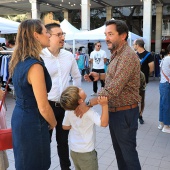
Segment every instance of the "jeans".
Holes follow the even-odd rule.
[[[56,120],[57,120],[57,125],[55,129],[56,129],[56,136],[57,146],[58,154],[60,161],[61,170],[70,170],[71,163],[69,159],[69,155],[68,138],[69,130],[63,130],[62,126],[62,122],[65,114],[65,110],[63,108],[59,107],[57,107],[51,103],[50,104],[54,112]],[[52,130],[50,130],[50,134],[52,137]]]
[[[166,82],[164,83],[160,83],[159,87],[160,93],[160,99],[159,114],[159,121],[164,123],[166,125],[170,125],[170,83]]]
[[[138,154],[136,150],[136,134],[138,127],[138,122],[137,122],[139,114],[139,107],[135,107],[137,108],[122,111],[114,112],[109,112],[109,127],[113,145],[115,152],[117,160],[118,168],[120,170],[141,170],[141,167],[139,161]]]
[[[97,81],[93,81],[93,89],[94,93],[97,93],[98,88],[97,85]],[[92,69],[92,72],[103,73],[105,73],[104,69]],[[103,80],[100,80],[101,84],[101,87],[104,87],[105,83]]]

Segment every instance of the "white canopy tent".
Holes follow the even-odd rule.
[[[60,23],[62,31],[67,33],[65,38],[66,46],[64,47],[71,48],[72,46],[73,50],[73,54],[75,54],[75,48],[77,48],[81,46],[83,46],[87,47],[88,42],[89,43],[93,43],[97,41],[100,41],[102,45],[102,49],[105,50],[108,56],[110,55],[110,51],[107,48],[107,46],[105,42],[105,34],[104,36],[105,29],[105,25],[102,26],[96,29],[89,31],[81,31],[76,28],[72,25],[65,19]],[[129,36],[128,41],[129,45],[132,46],[134,40],[138,38],[143,38],[131,32],[129,32]]]
[[[0,17],[0,34],[8,34],[17,33],[19,24],[21,23],[13,21]]]
[[[71,39],[71,42],[74,38],[74,34],[80,32],[80,30],[79,30],[72,25],[65,19],[60,23],[60,24],[62,31],[66,33],[65,41],[66,39],[66,41],[70,41]]]
[[[108,57],[109,55],[110,57],[110,52],[107,48],[107,46],[105,42],[105,34],[104,36],[105,29],[105,25],[103,25],[103,26],[93,30],[89,31],[80,31],[74,34],[73,45],[73,51],[74,49],[74,43],[78,41],[79,42],[83,41],[92,42],[100,41],[102,45],[102,49],[106,51]],[[137,39],[138,38],[143,38],[131,32],[129,32],[128,42],[131,47],[132,47],[133,41]]]
[[[96,40],[103,41],[105,40],[105,34],[104,36],[105,29],[105,25],[102,26],[102,27],[89,31],[81,31],[77,33],[74,35],[74,39],[79,41],[82,40],[87,40],[91,41],[91,42]],[[138,38],[143,38],[131,32],[129,32],[129,36],[128,41],[130,44],[129,44],[131,47],[131,41],[133,41]]]

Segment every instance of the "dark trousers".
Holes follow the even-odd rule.
[[[117,160],[118,168],[120,170],[141,170],[141,167],[139,161],[138,154],[136,150],[136,137],[138,126],[138,122],[137,122],[139,114],[139,107],[136,107],[136,108],[123,111],[113,112],[109,112],[109,125],[111,137]]]
[[[98,89],[97,82],[99,81],[93,81],[93,90],[96,94]],[[103,73],[105,73],[104,69],[92,69],[92,72]],[[100,80],[101,84],[101,87],[104,87],[105,83],[103,80]]]
[[[56,107],[54,103],[50,102],[50,104],[54,112],[56,120],[57,120],[57,125],[55,129],[56,129],[56,136],[57,146],[58,154],[60,161],[61,170],[70,170],[71,163],[69,157],[69,153],[68,140],[68,136],[69,130],[63,130],[62,127],[62,122],[65,114],[65,110],[62,108],[58,106]],[[54,131],[50,130],[49,133],[50,131],[50,137],[52,136],[52,132]]]

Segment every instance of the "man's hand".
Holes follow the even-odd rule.
[[[89,108],[84,101],[83,103],[79,104],[77,108],[76,107],[75,112],[76,116],[82,118],[82,117],[84,114],[85,113],[89,110]]]
[[[91,79],[88,77],[91,76],[95,79],[92,81],[96,81],[99,80],[99,73],[94,72],[90,72],[90,74],[85,74],[84,77],[85,81],[91,82]]]

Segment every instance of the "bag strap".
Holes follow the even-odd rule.
[[[10,79],[9,77],[7,83],[5,87],[5,92],[1,102],[0,109],[1,112],[2,107],[6,97],[8,85],[10,80]]]
[[[141,66],[143,63],[147,58],[150,54],[150,52],[148,52],[145,56],[140,62]]]

